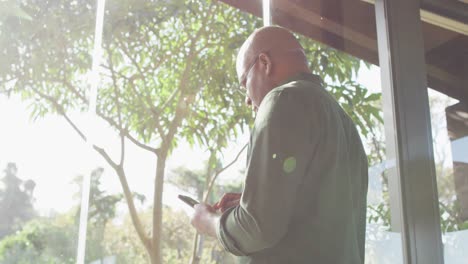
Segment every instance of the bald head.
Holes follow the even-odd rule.
[[[291,51],[289,55],[289,59],[296,59],[294,65],[299,66],[303,71],[304,65],[307,67],[307,62],[301,45],[292,33],[288,30],[282,27],[276,26],[267,26],[255,30],[244,43],[241,47],[237,58],[236,65],[237,73],[242,66],[242,63],[255,59],[254,57],[263,52],[269,52],[273,53],[278,52]]]
[[[267,93],[288,79],[293,77],[300,73],[310,72],[303,48],[291,32],[284,28],[276,26],[267,26],[256,30],[251,34],[241,47],[236,62],[236,69],[239,81],[247,91],[246,103],[250,105],[256,110]]]

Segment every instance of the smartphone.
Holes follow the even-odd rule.
[[[180,199],[187,204],[193,208],[195,206],[193,205],[199,204],[199,201],[196,200],[188,196],[182,195],[178,195],[179,200]]]

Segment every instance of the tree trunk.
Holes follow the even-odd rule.
[[[200,252],[197,250],[198,246],[198,240],[200,236],[198,232],[197,231],[194,237],[193,244],[193,250],[192,257],[190,263],[191,264],[199,264],[201,259],[201,256],[197,254]]]
[[[155,180],[155,184],[153,200],[153,216],[151,246],[152,252],[149,252],[150,258],[152,264],[162,264],[162,243],[163,239],[162,234],[162,204],[163,206],[162,199],[165,170],[167,154],[163,154],[158,156]]]
[[[149,259],[151,264],[162,263],[162,257],[160,260],[158,257],[155,253],[156,252],[151,251],[149,252],[148,253]]]

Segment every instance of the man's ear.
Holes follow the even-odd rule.
[[[272,63],[271,58],[267,55],[269,54],[264,53],[260,53],[259,56],[259,63],[261,64],[261,68],[266,74],[267,75],[271,75],[272,73]]]

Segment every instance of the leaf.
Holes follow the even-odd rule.
[[[0,2],[0,16],[4,17],[13,16],[27,20],[32,21],[32,17],[26,12],[18,5],[18,1],[14,0],[7,0],[9,1],[4,1]]]
[[[377,101],[381,100],[381,93],[374,93],[370,95],[365,98],[365,100],[369,102],[372,101]]]

